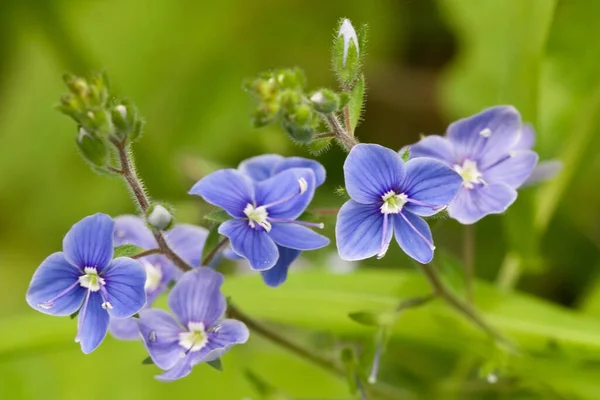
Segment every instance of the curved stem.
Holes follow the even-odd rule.
[[[140,253],[130,257],[130,258],[135,259],[143,258],[144,257],[155,254],[159,254],[162,253],[161,249],[157,248],[156,249],[152,249],[144,251]]]
[[[210,264],[225,245],[228,243],[229,239],[225,236],[214,248],[202,261],[202,266],[206,266]]]
[[[338,140],[344,147],[348,152],[351,150],[354,145],[358,144],[355,138],[350,135],[344,128],[340,123],[335,114],[331,113],[329,114],[325,114],[324,117],[327,122]]]

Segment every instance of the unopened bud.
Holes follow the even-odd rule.
[[[360,72],[360,58],[359,39],[355,30],[351,23],[348,19],[343,19],[341,22],[334,41],[333,52],[332,56],[334,69],[340,81],[346,85],[350,85],[358,76]]]
[[[84,128],[80,128],[76,142],[81,153],[85,160],[96,166],[105,166],[108,160],[108,151],[105,141],[94,134],[87,132]]]
[[[310,98],[311,101],[315,110],[322,113],[331,113],[337,111],[339,107],[340,101],[339,96],[334,92],[328,89],[321,89],[313,94]]]
[[[292,140],[303,143],[309,143],[313,138],[315,131],[311,126],[300,126],[286,118],[281,122],[283,128],[288,134]]]
[[[274,122],[278,115],[280,109],[280,105],[276,102],[269,103],[264,103],[257,106],[252,115],[252,122],[255,127],[262,127]]]
[[[170,212],[163,206],[159,204],[156,204],[149,209],[146,215],[146,219],[147,223],[158,230],[166,230],[171,226],[173,222],[173,218]]]

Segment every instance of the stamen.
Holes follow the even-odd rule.
[[[448,207],[446,206],[448,205],[433,205],[425,203],[412,199],[408,198],[410,199],[407,199],[407,202],[410,203],[423,207],[431,208],[431,209],[440,211]]]
[[[381,246],[379,251],[377,255],[377,259],[380,259],[384,257],[389,247],[389,242],[386,241],[387,230],[388,222],[388,214],[384,214],[383,227],[382,233]]]
[[[299,178],[298,180],[299,188],[299,192],[293,194],[284,198],[262,206],[261,207],[267,208],[282,204],[286,202],[299,195],[301,195],[305,193],[308,188],[308,184],[306,180],[303,178]]]
[[[144,286],[145,291],[148,293],[154,292],[160,285],[162,281],[163,275],[162,271],[159,265],[156,265],[145,260],[141,260],[142,264],[144,267],[146,274],[146,278]]]
[[[99,276],[95,267],[85,267],[84,270],[85,275],[80,276],[78,281],[81,286],[88,289],[93,292],[99,291],[101,287],[105,285],[104,279]]]
[[[479,132],[480,136],[487,138],[491,137],[492,133],[491,129],[487,128],[485,128]]]
[[[71,285],[53,298],[47,301],[38,304],[38,306],[44,309],[49,309],[54,306],[56,300],[57,300],[65,295],[71,291],[76,287],[79,282],[78,280]]]
[[[391,190],[382,195],[383,204],[380,209],[381,213],[386,214],[395,214],[399,213],[402,209],[404,205],[408,200],[408,196],[403,193],[397,195],[395,191]]]
[[[187,353],[201,350],[208,342],[208,337],[205,328],[204,323],[200,322],[190,322],[188,325],[188,331],[179,333],[179,345],[186,349],[183,356],[187,355]]]
[[[399,213],[399,214],[410,227],[416,232],[418,236],[426,242],[431,250],[435,250],[435,246],[420,232],[416,229],[416,228],[408,219],[403,213]]]
[[[244,210],[245,215],[248,217],[249,225],[251,228],[255,228],[257,224],[268,232],[271,230],[271,223],[267,220],[268,214],[265,206],[256,207],[251,204],[247,204]]]
[[[300,225],[310,227],[321,229],[325,228],[324,227],[324,223],[316,223],[305,221],[301,221],[288,219],[270,218],[269,217],[269,221],[273,223],[288,223]]]
[[[308,188],[308,184],[306,180],[303,178],[299,178],[298,181],[300,188],[300,194],[301,194],[305,193]]]
[[[463,186],[468,189],[473,189],[475,184],[484,184],[486,183],[481,172],[479,171],[478,166],[476,162],[468,159],[465,159],[462,165],[456,164],[453,168],[463,179]]]

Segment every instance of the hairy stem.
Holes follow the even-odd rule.
[[[257,321],[244,313],[231,303],[228,308],[229,315],[241,321],[250,329],[268,340],[335,375],[341,378],[346,378],[346,371],[336,363],[316,353],[311,352],[273,329]],[[112,136],[110,139],[117,151],[120,163],[120,172],[134,196],[141,211],[145,213],[150,205],[150,200],[146,193],[140,180],[135,171],[132,157],[125,143]],[[193,268],[175,253],[166,241],[161,231],[155,231],[154,235],[160,248],[151,250],[153,252],[160,252],[168,258],[181,269],[187,271]],[[397,389],[387,386],[378,384],[371,387],[368,391],[375,398],[388,400],[405,398],[404,394],[397,393]],[[210,263],[227,242],[226,237],[205,257],[202,264]]]
[[[470,225],[465,225],[463,229],[464,229],[464,244],[463,252],[465,272],[465,283],[466,297],[468,302],[472,304],[474,300],[473,292],[474,268],[474,226]]]
[[[350,135],[344,128],[340,123],[336,115],[332,113],[328,114],[325,114],[324,117],[327,122],[338,140],[344,147],[348,152],[351,150],[354,145],[358,144],[355,138]]]
[[[226,237],[222,239],[202,261],[202,266],[206,266],[210,264],[225,245],[228,243],[229,239]]]
[[[135,259],[143,258],[144,257],[155,254],[159,254],[162,253],[161,249],[157,248],[156,249],[152,249],[144,251],[140,253],[130,257],[130,258]]]
[[[350,110],[349,105],[346,105],[343,110],[344,122],[346,130],[351,137],[354,137],[354,133],[351,125],[350,116]]]

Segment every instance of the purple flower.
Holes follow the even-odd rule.
[[[434,246],[429,226],[421,217],[431,216],[442,210],[455,196],[461,184],[462,180],[456,172],[439,161],[425,158],[411,160],[405,164],[398,153],[376,144],[360,144],[353,147],[344,163],[344,172],[346,189],[351,199],[344,204],[339,212],[336,227],[337,246],[341,258],[350,261],[364,259],[375,255],[379,258],[384,257],[394,232],[396,240],[400,246],[409,256],[422,263],[429,263],[433,257]]]
[[[193,267],[200,267],[203,248],[209,232],[204,228],[185,224],[178,224],[172,229],[163,233],[170,247],[185,261]],[[150,307],[159,295],[167,290],[169,284],[181,276],[182,272],[166,257],[160,254],[154,254],[139,259],[146,273],[146,279],[144,287],[147,297],[146,307]],[[126,244],[131,244],[147,250],[154,249],[158,247],[155,237],[142,219],[133,215],[124,215],[115,218],[114,247]],[[134,318],[117,319],[111,317],[109,328],[112,335],[118,339],[125,340],[139,340],[138,328]]]
[[[284,158],[283,156],[274,154],[268,154],[250,158],[244,161],[238,166],[238,170],[250,177],[253,181],[258,182],[263,181],[283,171],[293,168],[309,168],[313,170],[315,177],[315,184],[317,188],[324,183],[326,175],[324,167],[317,161],[299,157],[290,157]],[[287,278],[289,267],[299,256],[302,251],[286,247],[277,244],[279,254],[279,258],[274,266],[268,270],[260,272],[265,283],[269,286],[276,287],[284,283]]]
[[[522,187],[530,186],[550,180],[560,172],[562,168],[562,162],[553,158],[552,160],[542,161],[538,162],[531,174],[522,185]],[[513,150],[532,150],[535,144],[535,132],[530,124],[524,124],[522,128],[520,137]]]
[[[78,311],[78,331],[76,339],[80,344],[83,352],[87,354],[96,349],[104,339],[108,328],[109,317],[120,318],[130,317],[142,309],[146,301],[144,286],[146,275],[139,262],[129,258],[120,257],[113,260],[113,241],[114,221],[106,214],[96,214],[85,218],[74,225],[63,240],[63,252],[54,253],[44,260],[34,274],[26,296],[27,301],[31,307],[43,313],[59,316],[68,316]]]
[[[241,322],[231,319],[221,319],[226,311],[226,300],[219,290],[224,280],[221,274],[209,268],[199,268],[187,272],[181,277],[170,293],[168,299],[169,308],[175,315],[176,319],[164,310],[158,309],[146,309],[140,312],[140,317],[137,321],[144,343],[154,363],[166,372],[156,378],[163,381],[172,381],[188,375],[194,365],[215,360],[220,357],[235,344],[245,343],[249,336],[248,328]]]
[[[229,238],[233,251],[248,260],[253,270],[265,271],[274,267],[281,255],[277,245],[296,250],[312,250],[326,246],[330,242],[327,238],[312,231],[308,226],[313,227],[321,225],[296,220],[304,211],[312,199],[316,188],[315,174],[311,168],[290,168],[260,182],[255,182],[247,175],[237,170],[231,169],[219,170],[205,177],[194,185],[189,193],[203,197],[205,201],[222,208],[234,218],[220,225],[219,233]]]
[[[526,133],[522,136],[521,118],[517,110],[510,106],[500,106],[487,109],[471,117],[456,121],[449,126],[445,137],[434,135],[428,136],[410,147],[411,158],[430,157],[442,161],[459,173],[464,181],[457,195],[448,207],[449,215],[463,224],[472,224],[489,214],[503,213],[516,199],[517,195],[516,189],[522,185],[531,174],[538,160],[537,154],[530,150],[534,138]]]

